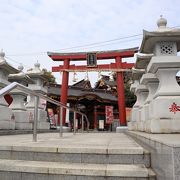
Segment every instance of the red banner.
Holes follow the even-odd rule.
[[[112,124],[113,120],[114,120],[113,111],[113,106],[105,106],[106,120],[106,124]]]

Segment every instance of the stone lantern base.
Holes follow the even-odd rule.
[[[3,107],[4,106],[0,106],[0,118],[1,116],[0,121],[0,129],[15,129],[15,121],[16,120],[12,119],[12,110],[5,106]]]
[[[145,122],[145,131],[149,133],[180,133],[180,120],[170,119],[152,119],[154,120],[149,120]]]
[[[128,129],[129,131],[133,131],[137,129],[136,126],[136,122],[135,121],[131,121],[129,122],[128,123]]]
[[[38,129],[50,129],[50,124],[51,123],[47,122],[47,112],[46,111],[42,109],[38,109]],[[32,121],[31,119],[32,123],[34,120],[34,109],[28,109],[28,113],[31,114],[32,118],[31,116]]]
[[[15,111],[14,109],[13,113],[15,117],[15,129],[30,130],[32,130],[32,124],[29,113],[26,111]]]
[[[159,96],[152,101],[152,106],[153,108],[152,113],[152,117],[150,120],[146,120],[144,125],[145,127],[144,131],[151,133],[180,133],[180,97],[178,96]]]

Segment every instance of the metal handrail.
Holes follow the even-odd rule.
[[[36,92],[23,85],[16,82],[13,82],[0,90],[0,97],[5,95],[6,94],[10,92],[14,89],[17,89],[31,95],[35,96],[35,101],[34,118],[33,135],[33,141],[37,142],[37,128],[38,110],[39,98],[43,99],[56,105],[61,107],[60,114],[60,136],[61,138],[63,134],[62,121],[62,114],[63,108],[70,110],[68,111],[73,111],[75,116],[75,113],[82,115],[82,123],[84,123],[84,116],[87,123],[87,130],[89,130],[89,122],[87,117],[86,114],[83,113],[75,109],[69,107],[57,101],[42,94]],[[74,128],[74,133],[76,133],[76,129]],[[74,119],[74,125],[75,123],[75,117]],[[84,127],[84,124],[81,126]],[[73,126],[75,127],[75,125]]]

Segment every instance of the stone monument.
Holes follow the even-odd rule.
[[[14,116],[11,109],[7,106],[9,106],[4,97],[0,97],[0,129],[15,129],[15,125]],[[8,75],[11,73],[18,73],[19,71],[7,63],[6,59],[5,58],[5,54],[1,49],[0,56],[0,90],[9,84],[8,79]]]
[[[44,82],[47,82],[47,79],[44,73],[45,72],[40,69],[40,65],[38,62],[34,64],[34,68],[30,69],[32,70],[27,71],[26,75],[27,75],[33,80],[35,84],[31,83],[28,84],[28,87],[33,90],[44,95],[48,94],[47,93],[47,89],[44,86]],[[47,122],[47,112],[42,104],[42,100],[40,99],[39,98],[38,115],[38,129],[49,129],[50,127],[49,122]],[[34,117],[34,103],[35,99],[34,96],[31,95],[30,98],[30,100],[26,106],[26,107],[30,114],[31,112],[32,117]]]
[[[140,49],[140,53],[149,54],[153,54],[153,56],[148,64],[146,68],[146,74],[141,78],[140,83],[146,85],[150,93],[148,97],[144,102],[147,106],[145,112],[145,126],[144,131],[152,133],[175,133],[180,132],[180,88],[176,80],[176,75],[180,68],[180,57],[176,55],[180,48],[180,29],[173,29],[166,27],[167,20],[162,17],[157,21],[158,28],[156,31],[150,32],[144,30],[142,43]]]
[[[27,110],[25,106],[25,99],[27,99],[27,93],[20,91],[15,89],[10,93],[13,99],[13,101],[9,107],[13,110],[13,112],[15,120],[15,129],[32,129],[31,115]],[[11,82],[17,82],[25,86],[26,86],[30,83],[34,84],[33,83],[33,80],[23,72],[24,67],[21,64],[18,68],[18,69],[20,72],[16,74],[9,74],[8,79]]]
[[[134,83],[132,84],[131,85],[130,89],[136,96],[136,102],[133,107],[131,113],[130,123],[129,121],[128,124],[128,129],[131,130],[136,130],[137,128],[137,121],[139,118],[139,108],[140,104],[139,103],[140,99],[140,95],[139,92],[138,94],[136,90],[139,84],[139,80],[143,73],[145,72],[144,69],[140,69],[140,70],[132,68],[134,69],[132,69],[133,77],[132,75]]]

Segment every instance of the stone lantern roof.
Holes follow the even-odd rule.
[[[3,50],[1,50],[0,55],[0,69],[1,69],[7,73],[7,74],[14,73],[18,73],[19,71],[15,68],[13,67],[9,64],[7,62],[5,58],[5,52],[4,54]]]
[[[146,68],[149,63],[151,58],[152,58],[153,54],[137,54],[136,57],[137,57],[136,60],[135,68],[138,69],[146,69]]]
[[[23,72],[24,67],[21,65],[18,66],[19,73],[13,74],[9,74],[8,79],[10,82],[14,82],[15,81],[24,85],[29,84],[27,83],[32,83],[33,85],[34,82],[30,77]]]
[[[135,91],[138,85],[139,85],[139,81],[136,80],[136,82],[135,80],[133,84],[131,84],[130,89],[131,92],[135,93]]]
[[[166,27],[167,21],[166,19],[161,16],[159,20],[157,22],[158,29],[155,31],[150,32],[145,30],[143,30],[143,38],[142,43],[140,49],[140,53],[145,53],[149,54],[153,53],[154,47],[157,42],[164,42],[168,41],[172,42],[176,42],[177,46],[177,51],[180,51],[180,29],[170,28]]]
[[[140,79],[145,72],[145,69],[138,69],[132,68],[132,76],[133,80],[140,80]]]
[[[31,78],[33,79],[36,78],[40,79],[44,81],[47,81],[47,78],[44,72],[44,70],[43,72],[40,68],[40,62],[39,64],[38,62],[34,64],[34,68],[33,68],[29,70],[28,70],[26,74]]]

